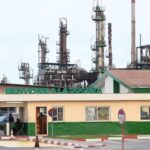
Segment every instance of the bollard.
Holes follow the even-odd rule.
[[[41,147],[39,145],[39,141],[38,136],[36,136],[35,143],[35,148],[37,147]]]

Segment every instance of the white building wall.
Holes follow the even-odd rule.
[[[104,93],[113,93],[113,80],[109,75],[107,78],[106,76],[105,83],[105,88]]]
[[[129,93],[129,89],[128,89],[124,86],[120,84],[120,93],[124,94],[125,93]]]

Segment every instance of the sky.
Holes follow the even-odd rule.
[[[90,70],[93,65],[91,60],[92,54],[90,47],[90,45],[94,43],[95,35],[95,24],[91,19],[93,3],[94,0],[0,0],[0,65],[0,78],[1,80],[4,73],[11,83],[24,83],[24,81],[19,78],[18,66],[21,62],[25,62],[29,63],[34,72],[34,76],[37,74],[38,52],[38,34],[43,35],[49,38],[47,42],[50,53],[47,55],[49,62],[56,62],[56,56],[57,58],[56,49],[57,49],[56,42],[59,41],[59,18],[63,17],[67,18],[68,24],[68,29],[70,34],[67,38],[67,46],[70,51],[70,63],[77,63],[83,68]],[[102,5],[105,7],[106,23],[106,37],[105,39],[107,44],[107,25],[110,21],[112,24],[112,38],[113,60],[113,64],[117,67],[124,67],[130,62],[131,24],[131,0],[101,0]],[[150,4],[150,0],[136,0],[136,42],[139,46],[139,34],[142,33],[142,44],[149,44],[150,35],[148,31],[150,26],[149,16],[150,12],[149,8]],[[109,61],[105,61],[107,66],[108,62]],[[106,46],[106,54],[108,48]]]

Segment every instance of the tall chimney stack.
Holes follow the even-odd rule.
[[[110,23],[108,23],[108,42],[109,56],[109,69],[112,69],[112,24]]]
[[[136,24],[135,17],[135,0],[131,0],[131,63],[133,66],[136,62],[136,39],[135,41],[136,33],[136,29],[135,22]]]

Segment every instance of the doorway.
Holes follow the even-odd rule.
[[[45,107],[36,107],[36,133],[39,134],[47,134],[47,108]]]

